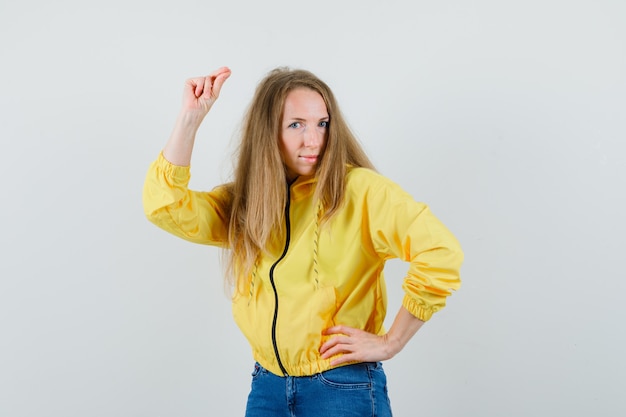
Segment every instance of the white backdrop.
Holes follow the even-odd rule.
[[[161,149],[174,125],[184,80],[227,64],[234,71],[200,133],[192,164],[192,187],[206,190],[228,178],[233,137],[257,82],[270,69],[281,64],[312,70],[334,89],[346,116],[379,169],[433,209],[460,239],[466,253],[462,287],[397,357],[385,363],[395,416],[474,416],[479,417],[625,415],[626,334],[624,330],[626,165],[626,4],[623,0],[427,1],[189,1],[0,1],[0,120],[2,199],[0,206],[0,417],[102,417],[243,416],[252,363],[249,347],[231,319],[229,301],[223,292],[218,250],[181,241],[155,228],[142,216],[141,191],[145,170]],[[399,307],[404,264],[389,264],[390,319]]]

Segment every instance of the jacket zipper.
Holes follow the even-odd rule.
[[[290,184],[287,184],[287,202],[285,208],[286,230],[286,239],[284,249],[282,254],[278,259],[271,267],[269,272],[270,280],[274,292],[275,306],[272,327],[272,341],[274,350],[278,364],[284,376],[289,376],[281,360],[278,349],[276,337],[276,331],[278,312],[278,295],[274,279],[274,270],[278,263],[286,256],[290,242],[290,218],[289,214],[290,210]]]

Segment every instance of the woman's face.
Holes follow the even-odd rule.
[[[280,128],[279,146],[282,158],[286,167],[288,180],[292,180],[298,176],[314,175],[326,141],[329,122],[329,117],[325,103],[321,95],[316,91],[306,88],[298,88],[291,91],[285,99],[282,122]]]

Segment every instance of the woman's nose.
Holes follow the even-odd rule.
[[[316,147],[320,145],[322,140],[323,140],[323,134],[315,129],[306,128],[304,134],[304,143],[305,147]]]

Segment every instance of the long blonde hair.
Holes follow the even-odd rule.
[[[287,182],[286,169],[279,150],[279,129],[282,122],[284,103],[289,92],[298,88],[307,88],[318,92],[324,100],[330,119],[324,150],[315,174],[317,183],[314,200],[321,203],[322,211],[321,224],[326,223],[337,211],[343,202],[347,165],[375,169],[344,120],[331,89],[310,71],[281,67],[270,71],[258,85],[252,101],[244,118],[240,144],[237,151],[233,182],[227,186],[232,196],[231,201],[229,227],[229,249],[226,255],[227,282],[241,290],[245,279],[249,276],[259,255],[263,252],[273,233],[284,230],[284,212],[287,201]]]

